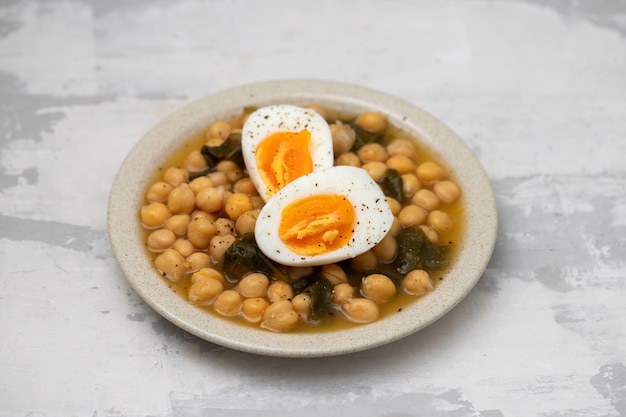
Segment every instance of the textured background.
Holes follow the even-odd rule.
[[[485,417],[518,416],[626,416],[626,1],[459,1],[329,1],[206,1],[4,0],[0,2],[0,416],[293,416],[337,415],[402,417],[415,416]],[[130,288],[113,257],[106,233],[106,205],[111,182],[124,157],[141,136],[164,116],[188,102],[224,88],[255,81],[281,78],[318,78],[352,82],[393,94],[424,108],[454,129],[478,156],[493,183],[501,220],[497,247],[487,271],[469,296],[448,315],[419,333],[378,349],[345,356],[305,360],[269,358],[231,351],[189,335],[151,311]]]

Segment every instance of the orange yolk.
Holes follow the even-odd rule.
[[[315,195],[297,200],[286,206],[283,211],[278,233],[281,240],[294,252],[300,255],[312,256],[334,251],[344,246],[350,241],[355,222],[355,211],[349,200],[344,195]]]
[[[260,143],[256,150],[256,164],[261,178],[268,190],[268,197],[276,193],[286,185],[292,181],[302,176],[312,172],[312,159],[308,149],[311,136],[309,130],[303,130],[299,132],[279,132],[271,134]]]

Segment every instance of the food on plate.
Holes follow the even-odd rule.
[[[146,247],[160,276],[192,304],[228,319],[275,332],[320,331],[370,323],[391,314],[401,314],[403,306],[435,290],[461,243],[464,229],[463,192],[446,165],[415,139],[391,124],[385,115],[374,111],[346,114],[314,104],[305,107],[281,104],[247,109],[232,119],[215,121],[166,162],[146,190],[139,217],[145,232]]]

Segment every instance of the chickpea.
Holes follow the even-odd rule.
[[[209,246],[209,254],[215,262],[222,262],[224,258],[225,253],[232,244],[237,238],[233,235],[228,235],[220,236],[216,235],[211,238]]]
[[[413,141],[409,139],[399,138],[390,142],[387,147],[387,152],[391,155],[402,155],[412,159],[410,160],[415,160],[416,156],[416,149]]]
[[[333,302],[338,305],[342,305],[346,301],[351,298],[353,298],[354,294],[355,288],[346,282],[344,283],[340,283],[334,286],[332,293],[333,298]]]
[[[252,323],[256,323],[261,320],[265,311],[269,304],[264,298],[248,298],[243,300],[242,305],[242,314],[243,318]]]
[[[405,228],[414,225],[418,225],[423,224],[426,220],[428,216],[427,210],[420,206],[411,204],[406,206],[402,209],[398,215],[398,220],[401,226]]]
[[[191,173],[199,172],[205,170],[208,166],[206,161],[204,157],[199,149],[194,149],[187,155],[184,161],[184,166],[187,171]]]
[[[167,199],[173,187],[171,184],[161,181],[157,181],[151,185],[146,194],[146,199],[150,202],[165,202]]]
[[[422,188],[421,183],[415,174],[410,173],[401,175],[403,187],[403,194],[405,198],[412,198],[414,194]]]
[[[230,185],[229,180],[225,173],[223,172],[215,171],[208,174],[207,175],[207,176],[212,182],[214,186],[225,186]]]
[[[434,287],[429,275],[427,271],[421,270],[413,270],[406,275],[401,284],[405,292],[411,295],[415,295],[417,296],[426,294],[433,291]]]
[[[192,212],[190,216],[190,220],[193,220],[201,218],[207,219],[213,221],[217,220],[217,216],[213,213],[207,213],[206,211],[199,209],[197,209]]]
[[[235,223],[235,229],[239,235],[254,231],[257,219],[260,213],[260,209],[254,209],[245,212],[238,217]]]
[[[228,216],[233,220],[237,220],[239,216],[246,212],[254,209],[252,202],[249,197],[245,194],[241,193],[235,193],[227,199],[225,206],[225,210]]]
[[[391,211],[394,216],[397,216],[400,211],[402,207],[401,203],[399,201],[392,197],[387,196],[386,199],[388,204]]]
[[[342,166],[348,166],[361,167],[361,161],[357,154],[350,152],[346,152],[348,153],[343,153],[338,156],[335,161],[335,165]]]
[[[433,186],[433,190],[440,200],[445,203],[452,203],[457,200],[460,194],[460,190],[458,186],[454,183],[446,180],[447,181],[439,181]]]
[[[265,296],[269,286],[270,281],[266,275],[262,273],[252,273],[243,277],[239,282],[235,288],[235,290],[239,292],[242,297],[247,298],[252,298],[261,297]]]
[[[314,111],[322,117],[322,118],[327,119],[327,113],[325,108],[321,105],[317,103],[312,103],[307,106],[306,107]]]
[[[389,156],[386,150],[383,146],[378,143],[373,142],[364,145],[358,149],[357,154],[363,163],[373,161],[380,162],[384,162]]]
[[[219,146],[225,142],[227,138],[219,138],[215,136],[213,136],[209,137],[208,131],[204,136],[206,139],[205,145],[212,148],[212,147]]]
[[[188,291],[188,299],[193,303],[197,305],[210,305],[223,290],[223,284],[218,280],[207,277],[202,277],[194,282],[190,287]]]
[[[368,111],[360,114],[355,121],[356,125],[365,130],[371,132],[376,133],[383,132],[387,127],[387,122],[386,118],[383,114],[376,112],[372,111]]]
[[[253,195],[249,197],[252,202],[253,206],[255,210],[259,210],[259,212],[264,207],[265,203],[265,202],[262,197],[261,197],[257,195]]]
[[[196,195],[197,195],[200,190],[207,187],[211,187],[214,185],[210,178],[206,176],[200,176],[196,178],[194,178],[190,183],[189,181],[189,186]]]
[[[176,240],[176,235],[171,231],[167,229],[159,229],[150,233],[147,239],[147,245],[150,250],[154,252],[159,252],[171,248]]]
[[[267,297],[271,304],[281,300],[291,300],[294,296],[293,289],[291,285],[283,281],[274,281],[268,288],[267,293]]]
[[[383,162],[379,162],[373,161],[371,162],[367,162],[363,164],[361,168],[367,171],[370,176],[374,181],[379,182],[383,177],[387,169],[387,165]]]
[[[173,249],[177,250],[185,258],[190,255],[196,251],[196,249],[192,243],[186,238],[178,238],[174,244]]]
[[[419,227],[426,236],[430,242],[434,244],[438,242],[438,233],[431,226],[425,225],[420,225]]]
[[[363,279],[361,285],[361,292],[365,297],[374,301],[378,304],[382,304],[390,300],[396,294],[396,286],[390,278],[382,274],[371,274],[364,278]]]
[[[372,250],[368,250],[362,254],[357,256],[349,261],[352,268],[356,269],[358,271],[366,271],[371,270],[376,268],[378,264],[378,260],[376,256]]]
[[[165,204],[157,202],[153,202],[146,205],[141,208],[140,213],[141,221],[144,227],[148,228],[148,229],[160,227],[165,224],[166,220],[170,217],[170,212],[168,208]]]
[[[220,272],[215,269],[211,267],[205,267],[196,272],[192,274],[191,278],[191,282],[193,283],[201,279],[205,278],[209,278],[214,279],[220,281],[223,285],[225,282],[225,278]]]
[[[187,238],[197,249],[205,249],[209,246],[211,239],[215,234],[217,230],[215,223],[211,220],[204,218],[196,218],[191,220],[188,226]]]
[[[194,210],[195,206],[195,195],[191,188],[187,185],[189,184],[183,183],[172,190],[169,196],[167,205],[169,209],[172,214],[190,214]]]
[[[445,232],[451,229],[453,225],[453,220],[451,216],[447,213],[439,210],[435,210],[430,213],[428,217],[428,224],[434,228],[438,232]]]
[[[369,323],[378,319],[380,313],[378,305],[374,301],[367,298],[350,298],[341,305],[342,310],[348,319],[357,323]]]
[[[292,303],[287,300],[279,300],[279,301],[272,303],[264,310],[261,327],[272,331],[279,332],[289,331],[295,327],[299,320],[299,316],[294,309]]]
[[[403,155],[392,155],[386,160],[386,164],[389,168],[397,171],[399,175],[409,174],[415,172],[416,168],[416,165],[411,158]]]
[[[320,276],[327,279],[332,286],[336,285],[340,283],[347,282],[348,278],[346,273],[339,265],[335,264],[328,264],[322,266],[320,270]]]
[[[216,235],[221,236],[230,235],[234,235],[235,231],[235,223],[231,219],[223,218],[219,218],[214,221],[217,228]]]
[[[223,172],[226,176],[230,184],[234,184],[239,180],[243,178],[244,174],[243,170],[234,162],[229,160],[223,160],[218,163],[216,167],[218,172]]]
[[[225,189],[223,199],[223,205],[225,208],[226,201],[234,194],[232,191],[232,187],[230,184],[227,186],[225,186]]]
[[[242,299],[239,293],[233,290],[224,290],[216,297],[213,303],[213,307],[215,311],[221,315],[226,316],[233,316],[238,315],[241,310],[242,306]]]
[[[204,136],[208,139],[213,138],[218,138],[224,140],[229,136],[232,130],[230,123],[223,121],[218,121],[211,124],[207,130]]]
[[[392,236],[397,237],[401,230],[402,230],[402,226],[401,226],[399,221],[397,217],[394,217],[391,227],[388,233]]]
[[[176,282],[185,277],[187,265],[184,257],[176,249],[167,249],[157,256],[154,262],[154,265],[162,276],[167,278],[174,282]]]
[[[170,184],[174,187],[176,187],[182,183],[186,183],[189,177],[189,173],[186,169],[177,167],[170,167],[164,172],[163,177],[163,181],[164,181]]]
[[[189,214],[190,221],[197,218],[204,218],[208,219],[213,220],[212,215],[200,209],[194,209],[190,215]]]
[[[330,129],[332,136],[333,146],[333,150],[336,155],[340,155],[344,153],[349,152],[353,145],[356,139],[356,133],[350,125],[344,124],[340,121],[336,121],[336,122],[330,125]]]
[[[436,194],[430,190],[426,189],[420,189],[415,193],[411,199],[411,202],[414,204],[422,207],[428,211],[431,211],[435,209],[439,206],[440,201]]]
[[[384,262],[390,262],[395,258],[397,250],[397,242],[394,236],[389,233],[387,233],[383,239],[375,246],[371,249],[377,257]]]
[[[314,271],[314,268],[310,266],[300,267],[294,266],[290,266],[287,270],[287,277],[289,281],[293,283],[302,278],[312,275]]]
[[[216,147],[222,145],[225,141],[225,139],[217,137],[208,137],[205,143],[206,146],[211,147]]]
[[[198,271],[203,268],[209,267],[212,263],[211,258],[206,252],[195,252],[185,258],[188,265],[187,270],[188,273],[192,273]]]
[[[178,236],[184,236],[187,232],[188,225],[191,220],[190,215],[186,214],[178,214],[172,216],[168,218],[164,226],[163,227],[169,230]]]
[[[224,186],[219,186],[215,187],[206,187],[199,190],[196,196],[196,205],[201,209],[207,212],[211,213],[216,212],[222,209],[225,190]]]
[[[239,179],[233,186],[233,191],[240,193],[248,194],[250,196],[259,194],[255,186],[252,181],[249,177]]]
[[[436,163],[431,161],[426,161],[428,162],[424,162],[417,167],[416,174],[420,180],[427,183],[437,181],[444,179],[446,173],[441,166]]]
[[[304,321],[308,320],[311,312],[311,308],[312,304],[311,295],[307,293],[302,293],[295,296],[292,302],[293,307],[295,311],[300,317]]]

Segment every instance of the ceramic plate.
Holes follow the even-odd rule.
[[[490,183],[477,159],[457,135],[431,115],[411,104],[381,92],[343,83],[313,80],[286,80],[264,82],[237,87],[216,93],[187,105],[166,118],[146,134],[131,151],[122,164],[112,186],[108,210],[108,224],[110,239],[115,255],[130,284],[143,300],[161,315],[179,327],[205,340],[230,348],[264,355],[290,357],[311,357],[337,355],[360,351],[390,343],[422,329],[448,312],[467,295],[482,275],[492,254],[496,238],[497,215]],[[390,122],[420,140],[439,155],[455,173],[465,198],[467,222],[466,234],[453,266],[435,291],[396,314],[373,323],[345,330],[310,334],[278,333],[237,325],[194,307],[172,291],[157,274],[145,252],[138,216],[144,192],[159,166],[173,150],[214,121],[235,116],[246,106],[259,106],[282,103],[306,104],[316,102],[331,108],[355,113],[367,110],[379,111],[387,115]]]

